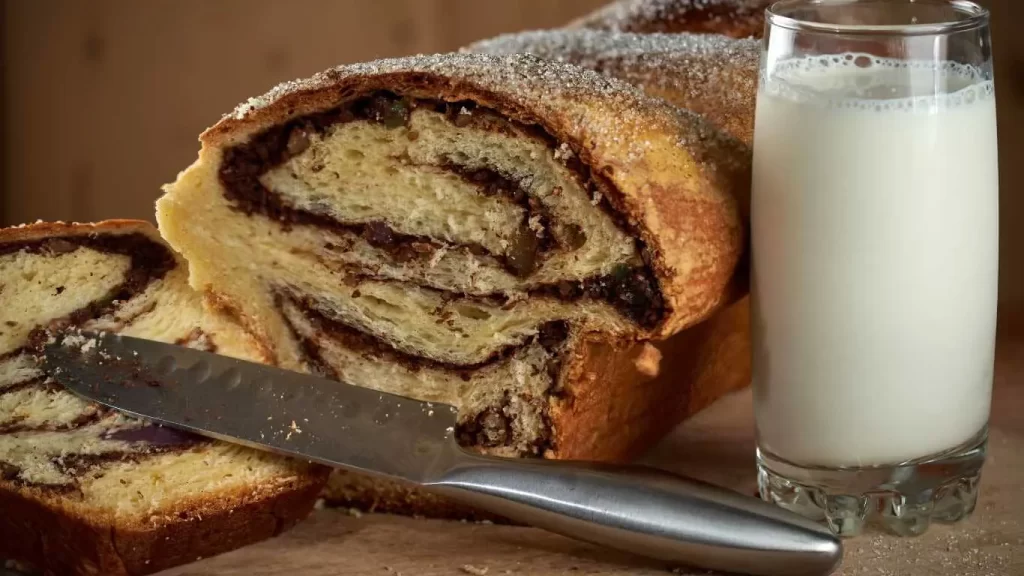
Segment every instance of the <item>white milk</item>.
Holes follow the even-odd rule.
[[[753,182],[754,356],[757,421],[760,447],[796,464],[831,466],[862,466],[897,463],[941,452],[966,442],[986,425],[990,403],[994,349],[998,247],[998,196],[995,100],[991,82],[982,81],[974,70],[954,66],[918,67],[851,54],[821,62],[820,58],[796,62],[764,87],[757,103]],[[947,86],[943,96],[925,96],[933,85]]]

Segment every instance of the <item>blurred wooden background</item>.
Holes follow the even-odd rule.
[[[3,173],[0,209],[0,225],[40,219],[92,220],[115,217],[152,218],[152,206],[161,186],[195,158],[198,133],[247,97],[260,93],[279,81],[307,75],[336,64],[404,54],[452,50],[471,41],[504,32],[559,25],[604,3],[598,0],[86,0],[4,0],[3,5]],[[1024,34],[1011,27],[1024,21],[1024,9],[1019,0],[988,0],[994,14],[1001,144],[1002,206],[1001,324],[1004,331],[1024,329],[1024,62]]]

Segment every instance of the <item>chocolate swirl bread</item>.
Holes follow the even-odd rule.
[[[671,382],[646,387],[658,370],[659,351],[642,340],[673,334],[706,318],[730,298],[730,280],[744,243],[737,199],[747,197],[749,159],[743,146],[691,115],[647,97],[630,86],[582,69],[529,56],[457,54],[400,59],[343,67],[279,87],[243,105],[203,134],[199,160],[167,187],[157,209],[161,232],[189,260],[192,286],[235,309],[279,365],[413,397],[450,403],[460,408],[459,439],[467,446],[498,455],[615,459],[632,453],[677,421],[664,402],[683,403],[689,391]]]
[[[676,33],[685,32],[723,34],[735,38],[762,37],[764,28],[764,10],[776,0],[617,0],[571,23],[570,27],[641,33]]]
[[[641,34],[585,29],[567,29],[523,32],[503,35],[469,45],[462,51],[495,54],[529,53],[544,58],[578,65],[638,86],[648,94],[665,100],[676,106],[696,112],[721,130],[751,146],[752,142],[760,46],[760,42],[753,39],[737,39],[715,34]]]
[[[308,514],[325,479],[323,470],[227,444],[211,442],[124,417],[83,401],[47,379],[34,360],[33,346],[48,337],[75,339],[73,327],[111,331],[182,344],[256,361],[266,359],[258,343],[222,314],[204,311],[199,295],[188,287],[185,265],[159,237],[151,224],[131,221],[113,221],[92,225],[39,224],[0,230],[0,293],[3,303],[0,327],[0,556],[30,564],[49,574],[145,574],[240,546],[276,534]]]

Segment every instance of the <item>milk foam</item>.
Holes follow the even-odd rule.
[[[856,53],[846,53],[837,55],[787,60],[777,64],[769,81],[761,78],[761,93],[826,108],[884,112],[900,110],[908,112],[939,109],[973,104],[976,100],[994,97],[994,85],[988,74],[976,67],[953,62],[922,62],[897,60]],[[935,95],[937,84],[941,92]]]
[[[998,197],[995,102],[991,79],[977,69],[956,64],[911,64],[856,54],[784,62],[763,86],[757,102],[752,206],[755,403],[760,444],[771,452],[798,463],[829,466],[881,465],[906,461],[956,447],[979,432],[987,421],[991,391],[998,267]]]

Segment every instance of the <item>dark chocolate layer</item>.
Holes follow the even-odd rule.
[[[89,320],[99,318],[114,311],[116,307],[115,302],[125,302],[143,291],[152,282],[161,278],[176,265],[173,254],[167,247],[141,233],[79,235],[29,240],[0,244],[0,256],[20,251],[55,256],[73,252],[82,246],[102,252],[128,256],[131,262],[130,267],[121,283],[113,287],[105,296],[66,316],[52,321],[49,328],[63,328],[79,325]]]
[[[524,217],[518,229],[510,240],[509,251],[501,258],[505,267],[518,277],[527,277],[537,269],[544,253],[550,251],[556,244],[550,228],[550,216],[545,206],[535,198],[529,195],[520,183],[497,171],[488,168],[470,169],[453,163],[449,163],[441,167],[457,174],[468,182],[476,186],[482,195],[489,196],[500,196],[508,199],[523,209]],[[531,229],[530,221],[536,219],[538,230]]]
[[[56,432],[73,430],[99,422],[105,416],[106,411],[101,408],[89,413],[81,414],[72,420],[61,424],[49,423],[31,426],[22,423],[24,419],[17,419],[4,423],[0,423],[0,434],[7,434],[29,432]]]
[[[0,396],[20,391],[29,388],[43,385],[47,377],[40,377],[32,378],[16,384],[7,386],[3,388],[0,388]]]
[[[407,126],[412,110],[420,106],[443,113],[456,126],[473,125],[487,130],[531,135],[554,147],[555,142],[539,128],[521,125],[470,102],[447,102],[436,100],[402,98],[387,92],[378,92],[327,111],[299,117],[256,134],[248,142],[227,148],[219,170],[219,176],[227,197],[237,209],[247,214],[261,214],[286,226],[308,225],[361,236],[378,248],[386,249],[395,260],[401,262],[416,258],[429,259],[436,245],[434,239],[397,233],[384,222],[364,224],[342,223],[325,214],[296,209],[260,181],[261,175],[308,149],[311,133],[322,133],[335,124],[358,121],[377,122],[389,127]],[[543,260],[544,254],[555,245],[556,239],[549,229],[550,219],[540,203],[525,193],[517,182],[493,170],[468,168],[449,164],[441,167],[458,173],[478,186],[482,194],[500,194],[524,207],[524,219],[506,254],[488,254],[511,273],[520,277],[529,276]],[[622,313],[644,327],[654,327],[665,315],[665,305],[652,270],[647,265],[628,268],[628,272],[593,281],[599,290],[564,291],[557,285],[546,292],[560,298],[600,297],[608,301]],[[609,191],[611,184],[597,177],[574,155],[565,163],[588,192]],[[607,193],[600,195],[600,205],[621,228],[635,234],[635,230],[609,205]],[[585,240],[585,232],[577,227],[566,232],[568,248],[578,248]],[[487,254],[481,246],[466,246],[475,253]],[[530,227],[530,219],[535,217],[538,226]]]
[[[529,345],[537,338],[548,352],[556,353],[568,335],[567,323],[560,321],[548,322],[538,328],[538,336],[527,339],[523,344],[506,346],[494,352],[485,360],[471,364],[456,364],[423,357],[398,350],[385,341],[350,326],[334,316],[312,296],[299,295],[285,290],[275,291],[275,304],[284,319],[288,320],[282,309],[285,300],[299,309],[318,333],[331,340],[339,342],[346,348],[359,351],[376,359],[382,359],[399,364],[409,369],[432,368],[460,374],[466,381],[476,371],[496,363],[511,356],[519,349]],[[317,360],[311,366],[320,367],[324,364],[319,343],[314,341],[308,347],[307,352]],[[288,324],[293,335],[300,342],[308,340],[299,333],[294,325]]]
[[[104,468],[116,463],[127,462],[137,463],[151,457],[163,454],[184,452],[197,446],[211,441],[200,438],[184,443],[180,442],[172,444],[152,444],[147,442],[141,445],[139,450],[121,450],[95,454],[82,454],[72,453],[52,458],[51,462],[61,474],[69,475],[74,479],[98,468]],[[59,493],[66,493],[78,490],[77,480],[64,484],[48,484],[25,481],[20,476],[23,470],[14,464],[0,461],[0,478],[17,486],[31,487]]]
[[[173,254],[166,246],[141,233],[131,232],[122,234],[73,235],[12,242],[0,244],[0,256],[25,251],[35,254],[54,256],[71,253],[83,247],[107,253],[123,255],[130,257],[130,266],[123,280],[102,297],[84,307],[34,330],[28,346],[0,356],[0,362],[28,352],[44,343],[50,331],[63,331],[113,313],[120,302],[126,302],[146,290],[151,283],[164,277],[176,264]],[[115,432],[103,438],[132,442],[132,450],[119,451],[98,455],[68,454],[53,459],[52,463],[62,472],[73,477],[97,467],[103,467],[115,462],[140,460],[154,454],[185,450],[207,440],[190,436],[186,438],[179,434],[172,439],[164,432],[148,432],[149,429],[162,430],[149,425],[136,430]],[[98,410],[66,424],[58,426],[49,425],[29,427],[11,421],[0,428],[0,433],[31,433],[37,431],[71,431],[101,421],[108,413],[103,410]],[[21,469],[9,462],[0,462],[0,475],[2,479],[20,485],[30,485],[54,491],[71,492],[77,490],[77,484],[41,485],[19,480]],[[64,393],[61,387],[42,377],[1,390],[0,394],[5,394],[31,386],[43,388],[55,393]]]
[[[325,377],[343,381],[345,376],[324,357],[321,341],[327,339],[338,342],[347,349],[359,352],[370,360],[398,364],[413,371],[425,368],[438,369],[457,374],[468,381],[474,372],[495,364],[511,356],[518,350],[537,342],[551,354],[547,371],[553,389],[560,361],[560,350],[569,335],[568,323],[561,321],[548,322],[540,327],[537,335],[516,346],[508,346],[496,352],[484,361],[469,365],[458,365],[412,355],[396,349],[388,343],[356,329],[333,317],[312,297],[296,295],[282,290],[275,293],[275,304],[294,338],[300,343],[304,361],[311,370]],[[491,407],[477,415],[464,415],[457,431],[457,438],[465,447],[492,448],[511,445],[515,440],[512,433],[515,416],[507,410],[511,401],[510,392],[506,392],[506,396],[501,405]],[[317,336],[312,338],[302,334],[282,310],[286,301],[300,310],[305,319],[312,325]],[[540,438],[534,443],[533,450],[525,455],[539,455],[550,446],[552,435],[545,408],[545,426]],[[547,399],[536,399],[546,403]]]

